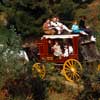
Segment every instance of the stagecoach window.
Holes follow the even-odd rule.
[[[48,53],[51,54],[56,58],[62,59],[60,58],[62,57],[67,57],[71,54],[73,53],[73,43],[71,38],[63,39],[58,39],[60,38],[56,39],[49,39],[48,42]]]

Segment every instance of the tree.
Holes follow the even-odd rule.
[[[2,12],[5,12],[8,16],[8,26],[13,25],[16,27],[17,32],[23,34],[23,35],[30,34],[39,34],[43,33],[42,29],[42,25],[46,18],[47,19],[49,17],[55,16],[56,15],[60,17],[62,18],[60,19],[67,20],[72,20],[74,15],[73,8],[74,10],[75,2],[74,4],[72,0],[12,0],[14,1],[8,0],[2,0],[2,2],[0,6]],[[65,22],[66,24],[66,21]]]

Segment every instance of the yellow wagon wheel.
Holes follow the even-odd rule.
[[[44,78],[46,73],[45,66],[44,64],[39,63],[35,63],[32,67],[32,72],[34,77],[36,77],[37,74],[42,80]]]
[[[100,71],[100,64],[98,64],[98,66],[97,70]]]
[[[68,81],[73,82],[74,82],[80,79],[80,74],[82,71],[82,66],[78,60],[74,59],[69,59],[65,61],[63,65],[63,68],[61,72],[65,77]]]

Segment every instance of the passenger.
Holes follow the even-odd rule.
[[[51,25],[51,20],[49,19],[47,19],[45,23],[43,25],[43,29],[45,34],[55,34],[56,32],[52,26]]]
[[[73,28],[71,28],[73,33],[76,34],[89,35],[87,33],[82,30],[80,30],[78,25],[76,20],[75,22],[74,20],[72,27]]]
[[[93,35],[93,31],[91,30],[89,24],[88,26],[87,24],[86,29],[83,30],[90,36],[90,40],[95,42],[96,40],[96,39]]]
[[[64,46],[65,51],[64,52],[63,56],[66,57],[67,57],[71,54],[73,53],[73,48],[70,44],[69,46]]]
[[[90,40],[92,41],[96,41],[96,39],[93,35],[93,31],[91,30],[89,25],[86,25],[86,17],[84,16],[79,17],[81,18],[79,22],[79,28],[85,32],[90,36]]]
[[[62,52],[61,47],[57,41],[56,41],[53,47],[52,48],[54,51],[54,56],[59,57],[61,60]]]
[[[64,46],[64,50],[65,50],[63,55],[64,57],[68,57],[69,55],[68,50],[68,46]]]
[[[72,32],[72,30],[68,29],[63,23],[59,22],[59,18],[57,17],[53,17],[51,23],[51,24],[58,32],[58,34],[60,34],[65,30],[69,32]]]
[[[87,29],[86,28],[86,22],[85,24],[86,20],[86,17],[84,16],[80,16],[79,27],[81,30]]]
[[[67,29],[69,28],[62,23],[60,21],[58,17],[56,17],[57,21],[57,25],[60,26],[61,26],[62,29],[68,31],[69,33],[73,31],[69,29]]]

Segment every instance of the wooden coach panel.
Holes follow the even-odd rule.
[[[79,37],[74,37],[73,40],[73,45],[74,53],[73,53],[76,59],[78,59],[78,54],[79,42]]]
[[[45,58],[46,58],[46,57],[48,54],[48,41],[45,39],[44,39],[40,40],[40,42],[38,44],[39,49],[40,59]]]

